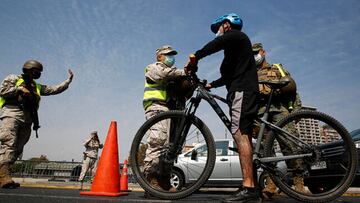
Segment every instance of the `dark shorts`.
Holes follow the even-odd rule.
[[[234,135],[237,130],[240,129],[240,132],[243,134],[251,135],[253,130],[254,119],[256,118],[258,109],[257,94],[258,93],[245,91],[238,92],[240,91],[236,91],[232,92],[228,92],[227,99],[231,102],[229,103],[231,122],[231,133]]]

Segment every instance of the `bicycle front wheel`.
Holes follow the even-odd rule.
[[[148,193],[156,197],[163,199],[176,199],[183,198],[190,195],[201,187],[209,178],[213,170],[215,162],[216,156],[215,146],[212,134],[208,128],[200,119],[195,116],[189,116],[186,120],[186,125],[190,128],[180,127],[181,122],[186,116],[183,111],[167,111],[153,117],[145,122],[139,129],[134,138],[131,148],[130,157],[132,170],[140,186]],[[184,137],[184,142],[177,146],[176,159],[172,162],[166,164],[167,169],[163,170],[164,164],[161,159],[169,150],[171,145],[176,142],[174,135],[185,130],[184,129],[188,129],[186,133],[183,133]],[[158,133],[159,129],[167,134],[168,140],[161,146],[153,146],[154,134]],[[148,174],[149,169],[155,169],[155,177],[150,179]],[[153,182],[155,178],[159,184],[158,186]],[[169,176],[161,176],[171,171]],[[178,182],[174,181],[175,176]]]
[[[350,187],[355,175],[357,164],[357,152],[353,141],[348,132],[343,125],[333,118],[323,113],[311,110],[301,110],[290,114],[276,124],[281,130],[272,130],[265,140],[264,153],[264,157],[278,157],[296,155],[304,156],[302,157],[289,159],[278,163],[272,163],[272,166],[276,166],[275,171],[269,172],[271,177],[277,186],[286,194],[300,201],[309,202],[325,202],[333,200],[341,195]],[[292,142],[286,132],[301,139]]]

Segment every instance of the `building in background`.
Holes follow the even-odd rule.
[[[315,145],[318,145],[322,143],[326,143],[331,142],[337,140],[341,139],[340,138],[339,134],[333,129],[326,125],[325,125],[317,120],[311,119],[302,119],[302,120],[297,123],[296,122],[296,127],[300,135],[300,138],[308,143]],[[314,107],[302,107],[302,109],[311,110],[316,110],[316,108]]]

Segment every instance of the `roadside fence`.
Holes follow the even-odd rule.
[[[24,178],[47,179],[50,181],[78,181],[79,176],[81,172],[82,162],[53,161],[44,161],[22,160],[17,160],[10,170],[12,177]],[[135,179],[129,167],[128,175],[128,179],[129,183],[135,183]],[[84,179],[85,182],[90,180],[90,172],[88,171]],[[123,164],[119,164],[119,170],[121,174]]]

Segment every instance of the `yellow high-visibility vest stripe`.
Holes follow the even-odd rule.
[[[143,101],[144,110],[154,102],[157,101],[163,101],[163,102],[167,101],[167,94],[166,90],[163,85],[157,84],[149,84],[146,82],[145,81],[145,85]]]
[[[41,96],[41,85],[36,83],[35,80],[34,82],[36,86],[36,91],[39,96]],[[16,86],[20,86],[21,84],[25,82],[23,78],[21,78],[16,82]]]
[[[280,64],[272,64],[276,67],[277,67],[282,77],[286,76],[285,72],[281,66]]]
[[[151,84],[146,81],[145,82],[144,95],[143,100],[143,104],[144,110],[154,102],[158,101],[165,102],[167,101],[167,96],[166,87],[162,84],[157,83]],[[146,67],[145,70],[146,73],[148,71],[148,67]]]
[[[41,85],[36,83],[34,80],[36,87],[36,92],[40,97],[41,95]],[[17,87],[21,85],[23,82],[24,84],[24,80],[25,79],[21,78],[19,79],[18,79],[15,85]],[[1,97],[0,98],[0,108],[2,108],[6,101],[5,98]]]
[[[5,99],[2,97],[0,97],[0,108],[2,108],[2,107],[5,103]]]

